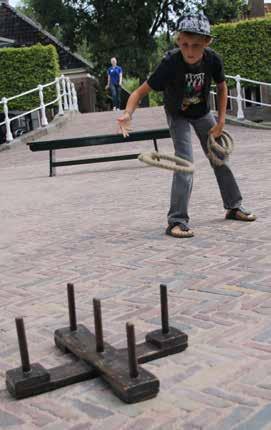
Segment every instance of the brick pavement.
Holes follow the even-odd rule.
[[[183,242],[164,235],[172,174],[141,165],[137,160],[92,165],[58,168],[58,177],[48,178],[48,153],[32,153],[22,144],[0,153],[1,197],[0,221],[1,303],[0,326],[0,429],[43,430],[139,430],[143,429],[178,430],[248,430],[271,429],[271,327],[269,319],[271,312],[270,282],[271,278],[270,166],[271,160],[270,131],[228,126],[236,141],[232,165],[244,196],[245,203],[257,212],[258,221],[251,224],[223,221],[224,212],[214,177],[194,137],[196,171],[191,206],[191,222],[197,236]],[[119,348],[125,344],[125,321],[130,320],[136,324],[137,341],[143,340],[144,332],[159,327],[159,283],[167,283],[169,288],[170,317],[173,324],[189,334],[189,348],[183,353],[144,365],[160,378],[161,390],[157,398],[134,405],[123,405],[99,378],[36,397],[16,402],[5,391],[5,371],[19,364],[14,317],[20,315],[25,317],[31,361],[39,361],[48,368],[68,360],[53,346],[54,329],[67,325],[66,282],[75,282],[79,321],[93,328],[91,300],[94,296],[102,298],[105,338]],[[92,129],[98,124],[114,127],[114,113],[92,114]],[[110,152],[112,147],[98,147],[77,151],[83,155]],[[152,126],[152,111],[140,110],[145,125]],[[130,144],[129,150],[149,149],[153,146],[149,143]],[[171,141],[163,141],[163,150],[172,151]],[[126,150],[123,144],[114,146],[114,153]],[[79,154],[73,151],[65,151],[69,158]]]

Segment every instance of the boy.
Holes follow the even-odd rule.
[[[117,120],[124,137],[128,134],[133,113],[141,99],[152,90],[164,91],[164,98],[165,110],[170,132],[174,145],[176,155],[193,162],[190,125],[192,125],[199,139],[204,152],[206,153],[208,134],[212,133],[215,138],[219,137],[222,133],[225,122],[227,99],[227,89],[222,61],[218,55],[208,47],[211,41],[210,24],[206,16],[201,12],[197,14],[185,16],[180,24],[177,40],[178,48],[169,52],[151,75],[148,80],[130,95],[124,114]],[[189,226],[188,206],[192,188],[193,174],[174,173],[171,194],[171,200],[168,218],[167,234],[177,238],[186,238],[195,235]],[[227,161],[221,166],[212,166],[219,186],[226,213],[226,219],[231,219],[245,221],[254,221],[257,217],[241,206],[242,196]],[[217,124],[210,111],[209,100],[210,86],[213,78],[217,86],[218,100],[218,119]]]

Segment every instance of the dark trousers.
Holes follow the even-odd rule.
[[[208,132],[216,123],[212,113],[209,113],[198,119],[187,119],[183,117],[174,118],[168,114],[167,117],[171,136],[173,140],[176,155],[189,161],[193,162],[193,156],[191,138],[191,125],[194,129],[200,141],[203,150],[206,155],[207,151],[207,146]],[[193,182],[193,174],[175,172],[173,178],[170,208],[168,214],[168,222],[170,226],[176,223],[188,224],[189,219],[188,208]],[[211,164],[218,183],[225,209],[239,208],[242,201],[242,197],[236,181],[230,168],[228,160],[221,166],[215,166]],[[208,199],[212,199],[211,194]]]
[[[113,107],[120,109],[120,102],[121,86],[118,84],[110,84],[111,96],[112,94]]]

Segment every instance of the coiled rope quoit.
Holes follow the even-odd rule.
[[[194,167],[192,163],[186,160],[176,156],[172,155],[165,154],[158,152],[154,151],[149,153],[143,153],[138,156],[139,160],[147,164],[152,166],[174,171],[176,172],[189,173],[193,173]],[[161,162],[161,160],[167,161],[170,163]]]
[[[141,153],[138,157],[139,160],[151,166],[165,169],[177,172],[186,173],[193,173],[194,169],[194,165],[189,161],[177,156],[165,154],[158,152],[154,151],[149,153]],[[223,131],[222,135],[216,139],[210,134],[207,141],[207,156],[213,165],[220,166],[224,164],[226,160],[232,152],[234,146],[234,142],[232,138],[228,132]]]
[[[224,131],[219,138],[215,139],[212,134],[209,135],[207,143],[207,156],[213,165],[220,166],[224,164],[226,160],[232,152],[234,147],[234,143],[233,139],[228,132]]]

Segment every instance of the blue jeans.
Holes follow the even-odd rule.
[[[180,116],[176,118],[167,113],[167,119],[171,136],[175,147],[175,155],[183,158],[189,161],[193,162],[193,155],[191,137],[191,124],[194,129],[200,141],[203,150],[206,155],[207,149],[208,131],[214,126],[216,122],[212,113],[209,113],[198,119],[188,119]],[[179,173],[174,172],[173,177],[170,208],[168,214],[168,222],[170,226],[176,223],[181,223],[188,225],[189,220],[188,211],[188,207],[193,185],[193,174]],[[240,207],[242,200],[241,194],[227,160],[222,166],[215,166],[211,164],[215,174],[222,198],[225,209],[237,208]]]
[[[110,84],[111,96],[112,94],[113,107],[120,109],[120,102],[121,86],[118,84]]]

